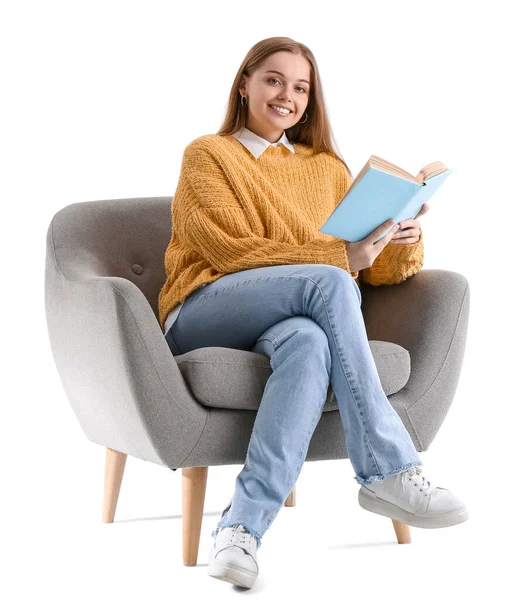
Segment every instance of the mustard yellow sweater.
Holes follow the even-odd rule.
[[[336,158],[325,152],[314,155],[311,147],[303,144],[294,144],[294,154],[283,146],[269,146],[257,160],[235,137],[210,134],[196,138],[185,148],[177,187],[172,204],[172,236],[165,254],[166,281],[159,294],[159,319],[163,331],[166,318],[174,306],[203,284],[213,282],[226,274],[259,267],[287,264],[331,264],[346,270],[357,281],[375,285],[400,283],[420,270],[423,265],[423,237],[415,244],[388,244],[378,256],[372,266],[359,272],[350,270],[345,241],[318,231],[339,202],[352,180],[346,169]]]

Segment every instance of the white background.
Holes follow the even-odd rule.
[[[45,234],[53,215],[67,204],[103,199],[174,195],[183,149],[192,139],[219,129],[234,75],[250,47],[263,38],[281,35],[303,42],[313,51],[319,66],[335,140],[355,176],[373,152],[415,174],[424,165],[438,159],[454,170],[420,221],[425,234],[425,267],[457,271],[469,279],[471,310],[465,358],[456,396],[442,428],[422,460],[431,481],[454,492],[467,503],[471,518],[459,526],[435,530],[411,528],[412,544],[398,546],[390,520],[359,508],[353,470],[348,460],[305,463],[297,484],[297,507],[282,510],[266,534],[258,554],[261,574],[253,591],[281,598],[311,596],[390,598],[507,594],[522,587],[519,558],[524,542],[524,295],[524,167],[525,163],[524,22],[517,2],[249,2],[17,2],[1,9],[0,40],[2,55],[1,159],[3,287],[2,541],[8,557],[0,583],[4,598],[29,598],[48,593],[55,598],[173,598],[187,592],[225,597],[236,591],[231,585],[206,576],[211,532],[230,496],[241,465],[210,468],[197,567],[182,567],[181,474],[129,456],[114,524],[101,523],[105,449],[86,440],[63,392],[48,341],[44,305]]]

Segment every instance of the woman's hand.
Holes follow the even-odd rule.
[[[389,243],[396,244],[412,244],[418,242],[420,238],[421,226],[417,219],[429,210],[429,204],[424,204],[419,212],[414,219],[410,219],[400,222],[400,228],[391,238]]]
[[[351,271],[359,271],[365,268],[369,268],[380,253],[390,241],[395,231],[399,230],[399,226],[395,224],[393,219],[389,219],[371,233],[365,238],[356,242],[346,242],[347,255]],[[376,242],[374,241],[386,230],[390,230],[383,238]]]

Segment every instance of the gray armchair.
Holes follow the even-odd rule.
[[[128,455],[175,470],[182,469],[183,515],[183,563],[188,566],[196,564],[209,465],[244,464],[255,416],[271,369],[269,359],[262,354],[220,347],[205,347],[173,358],[158,321],[157,300],[165,279],[164,254],[171,237],[171,196],[74,203],[55,213],[47,232],[45,279],[46,317],[51,348],[63,389],[88,439],[107,448],[102,521],[113,522],[126,459]],[[361,285],[363,314],[372,351],[384,391],[406,427],[418,451],[426,451],[442,425],[455,394],[464,354],[469,308],[469,285],[461,274],[442,270],[424,269],[401,284],[385,286]],[[312,438],[306,460],[348,459],[337,402],[329,385],[326,406]],[[409,526],[392,521],[399,544],[410,542]],[[295,506],[295,484],[284,506]]]

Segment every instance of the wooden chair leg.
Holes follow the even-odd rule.
[[[296,505],[296,483],[295,483],[289,495],[285,501],[284,505],[290,507],[292,507]]]
[[[399,544],[411,543],[411,539],[410,530],[409,526],[396,520],[392,519],[392,521],[395,531],[397,539]]]
[[[103,500],[103,511],[102,518],[104,523],[113,523],[117,504],[126,461],[127,455],[107,447],[106,455]]]
[[[196,565],[199,546],[207,481],[208,467],[203,467],[182,468],[182,545],[183,562],[184,566],[194,566]]]

